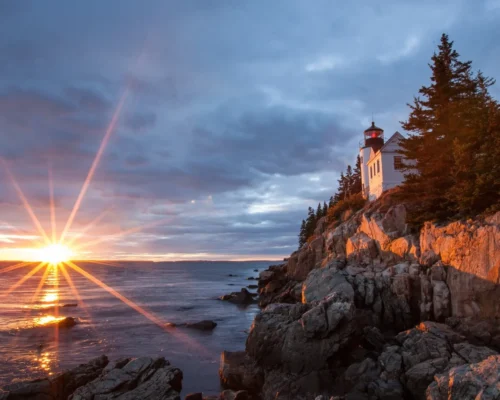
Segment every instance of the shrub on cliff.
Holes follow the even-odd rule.
[[[339,200],[336,204],[328,209],[327,218],[328,223],[330,223],[339,220],[344,212],[348,210],[355,212],[361,209],[366,204],[366,200],[363,197],[361,193],[357,193],[348,197],[343,200]]]

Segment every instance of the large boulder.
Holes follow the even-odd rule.
[[[352,300],[354,299],[354,291],[351,285],[347,281],[345,277],[346,274],[340,270],[344,264],[339,261],[335,261],[324,268],[316,269],[310,272],[307,278],[302,285],[302,303],[308,303],[321,300],[326,296],[334,292],[342,293],[348,298]]]
[[[247,340],[246,349],[249,356],[256,361],[259,366],[268,369],[278,369],[286,373],[298,374],[302,375],[325,368],[329,359],[344,347],[348,345],[356,329],[354,321],[355,307],[351,299],[341,293],[334,292],[321,301],[308,304],[273,304],[269,306],[256,316]]]
[[[435,377],[435,381],[427,389],[426,395],[428,400],[446,400],[450,399],[473,400],[491,400],[500,398],[500,355],[493,355],[477,363],[458,366],[446,372]]]
[[[232,352],[224,351],[221,356],[219,374],[221,385],[224,389],[241,390],[245,390],[251,393],[256,394],[261,391],[264,381],[263,371],[242,351],[238,352]]]
[[[242,288],[239,292],[233,292],[229,294],[224,295],[219,298],[221,300],[230,302],[236,304],[243,305],[247,305],[255,302],[255,301],[252,295],[246,288]]]

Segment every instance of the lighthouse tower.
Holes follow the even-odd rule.
[[[377,153],[384,145],[384,129],[378,128],[372,120],[372,125],[364,131],[364,140],[360,144],[360,150],[359,152],[361,168],[361,176],[363,196],[365,198],[369,198],[369,175],[368,162],[370,159],[371,155]]]

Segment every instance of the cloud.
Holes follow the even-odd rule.
[[[377,123],[391,134],[409,114],[406,105],[431,76],[427,65],[443,31],[448,32],[461,56],[494,77],[500,60],[498,12],[495,0],[477,4],[464,1],[386,1],[375,4],[333,6],[330,0],[318,0],[314,7],[303,1],[202,2],[169,2],[151,0],[148,7],[140,7],[135,1],[124,0],[117,15],[115,6],[95,0],[74,4],[56,0],[48,5],[32,0],[28,6],[0,4],[0,49],[5,59],[0,65],[0,156],[4,157],[45,227],[50,226],[48,168],[52,167],[56,197],[58,226],[64,226],[124,89],[130,92],[76,218],[75,232],[107,210],[97,229],[89,231],[85,239],[168,218],[164,223],[94,249],[92,255],[115,258],[146,254],[150,257],[217,258],[288,255],[296,246],[297,230],[309,207],[329,198],[335,190],[339,172],[355,160],[359,141],[373,114]],[[0,201],[3,210],[1,223],[10,223],[32,235],[36,234],[6,175],[0,173]],[[19,238],[6,236],[12,245],[19,245]]]
[[[409,56],[417,50],[420,44],[420,40],[417,36],[411,35],[405,40],[403,45],[400,49],[390,52],[381,55],[377,57],[379,61],[385,64],[392,63],[401,59]]]
[[[315,61],[307,64],[305,68],[307,72],[321,72],[335,69],[336,68],[342,67],[346,65],[346,61],[344,58],[337,56],[323,56]]]

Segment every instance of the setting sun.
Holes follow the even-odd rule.
[[[67,246],[59,244],[52,244],[40,250],[40,261],[48,263],[52,265],[56,265],[62,262],[69,261],[72,255],[72,252]]]

